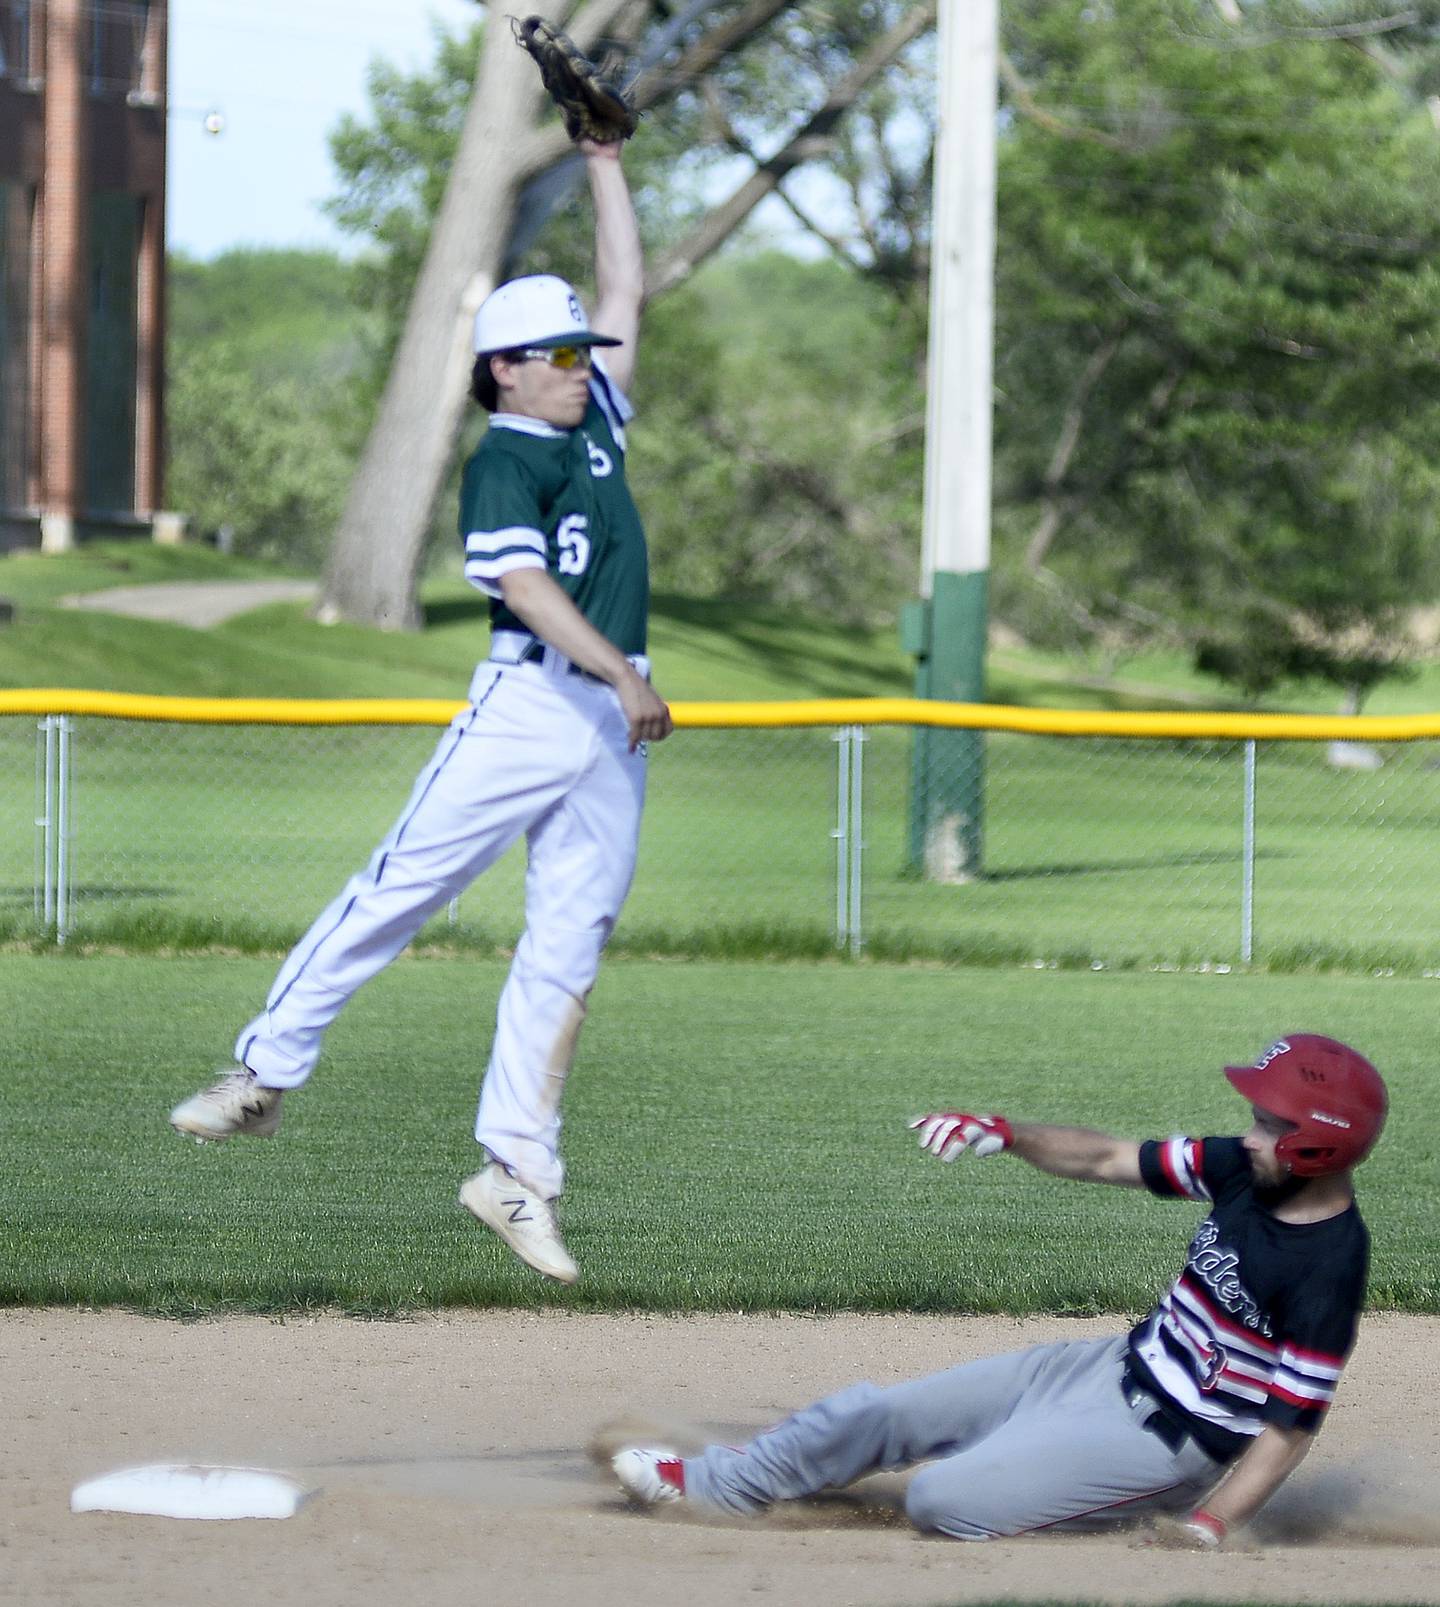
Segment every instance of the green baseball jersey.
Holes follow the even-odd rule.
[[[543,567],[567,593],[590,624],[623,652],[636,655],[646,650],[649,587],[647,551],[643,528],[624,476],[625,423],[632,414],[628,403],[597,365],[592,375],[588,408],[579,426],[565,430],[522,415],[494,414],[489,430],[465,466],[460,501],[460,526],[467,580],[489,596],[492,630],[529,630],[503,603],[499,580],[515,569]]]

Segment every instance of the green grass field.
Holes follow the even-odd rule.
[[[1217,1070],[1285,1029],[1327,1030],[1364,1046],[1390,1078],[1396,1113],[1382,1148],[1361,1177],[1375,1242],[1372,1299],[1379,1307],[1440,1311],[1440,1233],[1435,1162],[1440,1125],[1425,1094],[1433,1036],[1433,989],[1404,979],[1103,975],[800,963],[771,965],[614,961],[604,970],[567,1098],[565,1234],[586,1275],[574,1292],[527,1275],[455,1205],[455,1188],[476,1157],[469,1132],[502,966],[469,959],[402,960],[361,993],[334,1029],[320,1073],[289,1105],[279,1138],[200,1148],[170,1133],[164,1115],[218,1064],[270,981],[271,962],[245,958],[39,957],[0,955],[7,1001],[5,1118],[0,1146],[0,1299],[12,1303],[119,1304],[165,1313],[331,1307],[378,1314],[454,1304],[724,1310],[1132,1311],[1144,1308],[1173,1273],[1196,1212],[1137,1193],[1059,1183],[1007,1159],[944,1168],[920,1153],[902,1123],[916,1111],[956,1102],[1138,1135],[1239,1130],[1245,1113]]]
[[[1375,1303],[1437,1311],[1436,1123],[1420,1093],[1433,1035],[1437,792],[1432,756],[1416,747],[1372,774],[1332,771],[1313,746],[1268,750],[1262,760],[1256,916],[1261,968],[1247,975],[1195,971],[1237,957],[1240,901],[1240,751],[996,736],[987,743],[987,880],[960,889],[915,881],[905,867],[908,737],[880,731],[866,744],[865,905],[870,964],[835,960],[835,747],[830,732],[692,732],[656,751],[640,874],[601,983],[568,1099],[566,1233],[587,1273],[578,1292],[547,1287],[519,1269],[453,1203],[475,1151],[468,1135],[507,946],[521,922],[518,853],[463,898],[458,925],[432,924],[425,957],[406,959],[363,991],[335,1028],[322,1074],[290,1104],[280,1140],[200,1150],[169,1133],[164,1114],[218,1065],[274,974],[275,957],[367,855],[400,806],[434,732],[243,730],[79,722],[75,739],[73,864],[79,922],[70,951],[33,951],[34,722],[0,721],[0,962],[8,1003],[0,1177],[0,1300],[128,1305],[159,1312],[330,1307],[388,1313],[453,1304],[801,1310],[1111,1311],[1144,1308],[1171,1273],[1193,1214],[1126,1193],[1062,1185],[1005,1162],[944,1170],[918,1154],[901,1124],[910,1112],[954,1100],[1138,1134],[1235,1129],[1241,1117],[1216,1067],[1302,1025],[1353,1039],[1392,1079],[1398,1114],[1364,1189],[1376,1236]],[[459,695],[486,638],[478,599],[443,577],[426,590],[430,627],[417,637],[317,626],[286,605],[203,632],[56,608],[59,596],[115,584],[275,573],[200,550],[109,546],[58,559],[6,558],[0,587],[21,609],[0,640],[0,683],[239,695]],[[676,699],[905,693],[910,672],[889,631],[865,637],[777,612],[661,598],[653,626],[658,681]],[[996,700],[1096,707],[1190,706],[1204,690],[1174,660],[1146,659],[1128,683],[1013,652],[996,658]],[[1440,671],[1376,695],[1375,712],[1440,706]]]

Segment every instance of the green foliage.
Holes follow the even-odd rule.
[[[804,179],[787,186],[787,193],[804,198],[804,214],[816,222],[832,255],[888,293],[892,333],[922,354],[925,336],[937,62],[933,32],[919,37],[880,73],[828,135],[826,154],[806,166]],[[835,88],[908,13],[907,0],[800,0],[748,50],[722,63],[711,84],[731,123],[752,151],[768,156],[806,115],[823,105]]]
[[[202,535],[215,536],[228,529],[236,551],[319,567],[341,508],[353,462],[340,444],[337,418],[327,414],[315,387],[298,380],[280,380],[259,392],[238,350],[219,341],[172,365],[169,414],[172,443],[169,499],[191,516]]]
[[[249,250],[230,252],[207,264],[178,258],[171,266],[167,419],[169,446],[167,499],[190,516],[199,534],[222,539],[240,553],[315,568],[322,562],[348,485],[368,403],[360,377],[371,370],[375,325],[355,305],[355,269],[330,253]]]
[[[219,342],[240,359],[260,386],[281,379],[343,379],[351,373],[373,343],[372,322],[356,311],[356,267],[329,252],[275,249],[234,249],[208,262],[174,254],[167,263],[169,301],[167,333],[173,349],[185,355]]]
[[[656,584],[697,597],[757,597],[831,611],[844,622],[874,622],[913,588],[919,524],[919,404],[915,394],[919,329],[913,318],[897,329],[894,304],[881,289],[835,263],[727,254],[679,292],[660,297],[646,314],[631,476],[651,536]],[[456,143],[482,34],[479,26],[463,38],[438,34],[434,63],[412,75],[378,62],[371,70],[369,113],[344,119],[331,141],[343,188],[329,207],[337,222],[373,247],[360,264],[357,290],[383,322],[382,357],[394,347]],[[770,140],[756,120],[765,106],[773,132],[778,94],[786,108],[823,102],[828,80],[898,14],[896,5],[865,2],[792,18],[779,39],[723,67],[718,77],[741,125]],[[705,111],[688,93],[647,120],[625,159],[648,252],[653,258],[692,227],[705,210],[727,152],[705,143]],[[540,232],[509,265],[510,272],[557,272],[586,287],[594,232],[584,183],[572,187]],[[435,533],[441,551],[448,540],[453,496],[445,497]]]
[[[1111,658],[1156,643],[1180,650],[1249,698],[1308,678],[1362,696],[1413,658],[1409,611],[1440,592],[1440,476],[1430,451],[1440,418],[1434,330],[1440,310],[1440,147],[1423,100],[1440,68],[1435,0],[1357,49],[1322,28],[1391,15],[1378,0],[1265,0],[1228,24],[1209,0],[1007,0],[1001,15],[1010,77],[1002,117],[997,297],[995,609],[1031,640],[1065,652],[1096,646]],[[862,96],[794,192],[825,229],[826,261],[798,263],[757,252],[754,228],[648,313],[632,475],[651,529],[658,582],[697,597],[764,596],[855,620],[877,620],[913,589],[919,532],[934,41],[921,38]],[[461,125],[481,31],[437,35],[434,62],[415,74],[375,64],[368,113],[342,121],[332,141],[341,183],[331,214],[368,247],[343,291],[372,321],[321,359],[301,335],[297,299],[314,292],[312,325],[340,330],[335,277],[322,287],[296,271],[262,306],[259,325],[292,332],[282,367],[243,332],[245,273],[206,304],[224,318],[182,315],[196,283],[177,280],[176,481],[211,526],[238,510],[256,550],[317,551],[284,532],[323,530],[395,339]],[[650,116],[626,157],[650,254],[676,242],[730,184],[734,148],[772,152],[904,10],[901,0],[800,3],[712,74],[705,96],[686,91]],[[578,185],[510,267],[588,278],[590,203]],[[262,374],[270,419],[236,418],[242,397],[189,357],[225,328],[225,365]],[[439,550],[449,551],[450,496],[436,521]]]
[[[271,978],[273,963],[249,958],[44,958],[0,955],[7,1003],[7,1116],[0,1181],[0,1302],[122,1305],[174,1314],[330,1306],[377,1314],[445,1306],[665,1309],[1129,1312],[1145,1308],[1174,1273],[1196,1213],[1133,1191],[1068,1185],[1009,1160],[942,1168],[920,1153],[902,1124],[911,1113],[963,1094],[985,1108],[1136,1135],[1235,1130],[1245,1113],[1217,1069],[1298,1022],[1361,1044],[1390,1080],[1397,1118],[1360,1176],[1373,1241],[1372,1303],[1405,1310],[1437,1311],[1436,1103],[1425,1094],[1433,1036],[1433,984],[1288,978],[1136,977],[815,965],[653,964],[616,960],[603,971],[566,1099],[565,1234],[586,1275],[573,1291],[534,1278],[454,1205],[456,1181],[475,1165],[470,1130],[478,1057],[505,969],[499,961],[400,961],[358,996],[333,1028],[320,1074],[288,1102],[278,1138],[198,1148],[166,1129],[165,1112],[206,1078]],[[56,1011],[59,989],[84,997],[84,1011]],[[1126,1256],[1096,1259],[1096,1242],[1125,1243]],[[656,1211],[680,1190],[685,1209]]]
[[[426,70],[411,75],[376,57],[367,74],[368,119],[345,114],[331,135],[331,156],[342,182],[341,192],[324,206],[339,227],[364,241],[371,248],[356,266],[356,290],[365,303],[380,314],[385,332],[383,347],[386,357],[393,348],[428,239],[430,224],[440,204],[470,96],[484,24],[477,23],[468,33],[455,35],[436,25],[434,63]]]
[[[1105,634],[1131,640],[1164,631],[1193,645],[1200,665],[1254,694],[1291,677],[1318,677],[1363,691],[1406,657],[1405,610],[1440,590],[1440,481],[1429,446],[1440,417],[1434,330],[1440,295],[1434,260],[1440,204],[1440,149],[1427,116],[1358,52],[1296,33],[1317,23],[1316,7],[1277,1],[1249,12],[1256,38],[1247,48],[1202,0],[1130,0],[1104,7],[1017,2],[1006,10],[1007,38],[1019,71],[1063,131],[1017,116],[1002,144],[997,428],[1006,571],[999,593],[1030,630],[1058,639]],[[1060,520],[1038,593],[1027,580],[1018,550],[1047,510]],[[1057,476],[1052,455],[1066,425],[1080,428],[1080,448]]]
[[[914,583],[922,464],[912,354],[892,332],[884,291],[831,262],[805,262],[773,253],[724,259],[686,288],[655,303],[648,316],[636,397],[640,413],[633,431],[632,485],[648,520],[656,585],[692,596],[767,600],[829,615],[843,622],[878,624]]]

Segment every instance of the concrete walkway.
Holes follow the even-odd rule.
[[[198,629],[210,628],[235,616],[275,602],[310,601],[318,593],[318,582],[298,580],[231,581],[166,583],[119,587],[60,598],[61,607],[125,615],[130,617],[171,622]]]

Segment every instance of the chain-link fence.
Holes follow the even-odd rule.
[[[1034,959],[1154,964],[1337,963],[1360,967],[1440,965],[1440,872],[1430,848],[1440,821],[1440,744],[1390,743],[1333,755],[1328,742],[1131,739],[990,733],[985,739],[983,874],[967,887],[909,879],[907,736],[880,730],[867,745],[865,928],[974,949],[1032,950]]]
[[[1324,741],[983,733],[956,752],[983,757],[982,817],[965,825],[978,857],[965,881],[926,876],[914,792],[914,733],[901,727],[844,723],[828,727],[688,728],[654,749],[638,876],[618,934],[663,951],[740,947],[824,947],[1043,963],[1159,966],[1328,963],[1357,968],[1440,968],[1440,741],[1416,739],[1336,752]],[[0,719],[0,912],[12,932],[30,927],[66,938],[149,933],[187,943],[260,932],[280,944],[296,937],[387,831],[438,734],[422,727],[167,723],[67,715]],[[516,848],[441,918],[504,945],[523,923],[523,848]]]

